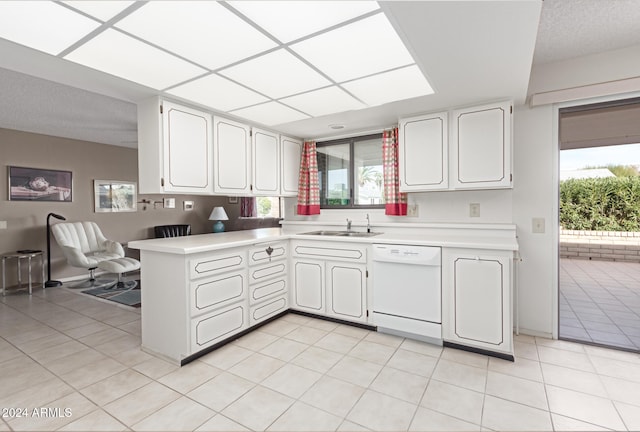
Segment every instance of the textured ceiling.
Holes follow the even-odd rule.
[[[553,62],[618,49],[640,44],[640,0],[544,0],[542,10],[533,63],[538,64]]]

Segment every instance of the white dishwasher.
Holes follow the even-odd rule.
[[[373,324],[377,326],[379,331],[407,336],[442,345],[441,314],[441,249],[437,247],[381,244],[373,244],[372,258],[373,262]]]

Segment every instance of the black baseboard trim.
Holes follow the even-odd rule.
[[[337,318],[320,315],[304,311],[289,309],[288,312],[294,314],[308,317],[322,320],[341,324],[373,331],[377,331],[377,326],[343,320]]]
[[[234,341],[247,334],[252,332],[257,329],[289,313],[291,310],[285,310],[255,325],[229,337],[221,341],[187,357],[186,357],[180,361],[180,366],[183,366],[211,352],[216,350],[229,343]]]
[[[446,341],[443,341],[443,346],[473,353],[486,355],[514,362],[516,358],[512,355],[501,353],[483,349],[462,345]]]

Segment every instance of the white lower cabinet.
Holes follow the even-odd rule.
[[[288,309],[288,285],[287,268],[288,264],[287,257],[287,243],[283,242],[275,243],[265,243],[256,245],[249,249],[249,302],[250,308],[249,319],[251,327]]]
[[[191,348],[192,352],[196,352],[223,340],[249,327],[248,312],[246,302],[240,302],[214,311],[197,319],[191,320]]]
[[[509,355],[513,355],[512,316],[512,282],[511,278],[512,252],[460,249],[444,249],[443,251],[443,335],[445,340],[454,343]]]
[[[367,282],[366,247],[359,245],[328,242],[294,242],[292,244],[293,287],[290,298],[291,302],[290,307],[294,309],[356,322],[367,322],[368,317],[367,308]]]

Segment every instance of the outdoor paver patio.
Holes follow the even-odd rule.
[[[640,263],[631,263],[560,258],[560,321],[559,338],[596,343],[615,347],[640,351]]]

